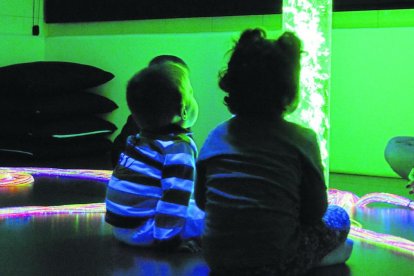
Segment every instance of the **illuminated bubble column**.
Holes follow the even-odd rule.
[[[303,52],[301,63],[302,66],[300,84],[300,90],[301,100],[298,109],[292,114],[287,117],[287,119],[311,128],[317,133],[321,151],[322,161],[325,171],[326,182],[328,186],[329,165],[328,160],[329,116],[330,65],[331,32],[332,26],[332,0],[283,0],[283,30],[294,32],[303,42]]]

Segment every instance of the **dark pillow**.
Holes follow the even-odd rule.
[[[96,67],[88,65],[70,62],[52,61],[37,61],[39,62],[21,63],[0,67],[0,86],[2,89],[2,94],[20,94],[35,90],[38,94],[58,88],[66,90],[71,89],[84,89],[94,87],[105,83],[114,78],[113,74]]]
[[[62,138],[93,136],[100,136],[113,133],[117,128],[114,124],[98,117],[90,116],[85,117],[77,117],[67,118],[59,120],[43,121],[42,122],[29,120],[11,120],[2,124],[2,132],[0,132],[0,137],[47,137]]]
[[[7,165],[7,159],[12,160],[21,159],[22,161],[27,160],[42,160],[54,158],[62,158],[88,155],[97,153],[102,154],[109,151],[112,145],[112,142],[106,138],[102,137],[78,137],[65,139],[47,138],[42,139],[26,137],[27,138],[13,139],[3,139],[0,143],[0,160],[2,159],[2,164]]]
[[[108,153],[91,153],[84,155],[80,156],[66,157],[58,157],[47,159],[42,159],[24,158],[24,157],[7,154],[4,155],[0,150],[0,165],[7,167],[43,167],[47,168],[78,169],[96,169],[103,170],[101,169],[111,170],[112,168],[109,160]]]
[[[37,96],[35,95],[22,97],[8,96],[3,97],[0,103],[0,117],[24,116],[32,118],[35,116],[42,117],[52,115],[56,116],[65,115],[86,115],[108,113],[118,108],[117,104],[111,100],[103,96],[92,93],[82,92],[76,92],[76,93],[56,95],[47,95]]]

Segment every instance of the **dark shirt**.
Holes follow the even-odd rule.
[[[282,120],[276,121],[235,117],[213,129],[202,148],[197,163],[197,177],[195,191],[196,204],[206,211],[206,216],[203,249],[207,262],[213,266],[259,266],[279,262],[294,253],[297,247],[301,224],[312,224],[320,222],[327,207],[327,196],[319,150],[315,133],[310,130]]]
[[[121,153],[125,150],[125,146],[127,142],[128,137],[132,135],[136,135],[140,130],[132,116],[133,115],[129,115],[125,124],[122,129],[120,133],[114,140],[111,153],[111,160],[113,168],[117,165]]]

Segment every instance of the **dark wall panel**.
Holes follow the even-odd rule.
[[[276,14],[281,12],[282,0],[45,0],[45,22],[50,23],[81,22],[115,21],[124,20],[156,19],[167,18],[206,17],[242,15]],[[334,11],[341,11],[366,10],[387,9],[395,9],[414,8],[414,0],[334,0]]]
[[[167,18],[203,17],[220,16],[278,13],[281,9],[280,0],[255,0],[253,1],[247,0],[148,0],[45,0],[45,17],[47,23],[68,22],[110,21],[115,20],[154,19]]]

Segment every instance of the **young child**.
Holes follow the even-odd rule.
[[[130,114],[127,119],[118,136],[114,139],[113,146],[111,152],[111,159],[112,165],[114,168],[117,164],[120,154],[124,151],[126,143],[128,137],[132,135],[136,135],[140,131],[135,121]],[[180,65],[189,72],[189,68],[187,64],[186,64],[184,60],[174,55],[162,54],[164,55],[159,55],[155,57],[150,61],[148,66],[158,65],[167,62],[171,62],[176,63]]]
[[[211,271],[211,275],[296,275],[304,273],[314,266],[345,262],[350,255],[351,247],[345,242],[350,226],[349,217],[343,208],[331,206],[327,211],[327,196],[318,144],[314,131],[283,120],[285,114],[294,110],[298,103],[298,85],[299,81],[301,42],[293,33],[285,33],[277,40],[266,39],[266,34],[261,28],[244,31],[232,52],[227,68],[221,73],[219,85],[227,94],[223,100],[234,117],[216,127],[209,135],[202,148],[197,163],[197,174],[195,197],[197,205],[206,212],[205,231],[203,235],[203,252]]]
[[[186,129],[194,125],[198,115],[198,108],[188,76],[187,69],[177,63],[169,62],[163,62],[144,69],[130,79],[127,88],[127,100],[128,106],[140,130],[140,134],[128,138],[126,149],[121,155],[108,185],[106,199],[106,221],[114,226],[113,233],[116,239],[127,244],[139,246],[153,246],[168,249],[176,249],[184,241],[201,236],[204,213],[198,209],[190,198],[193,189],[195,173],[195,158],[197,154],[196,146],[189,133]]]

